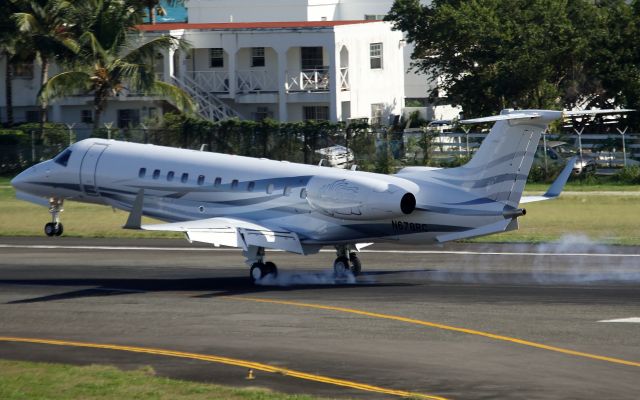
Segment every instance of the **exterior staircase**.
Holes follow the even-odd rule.
[[[233,118],[245,119],[242,115],[221,100],[213,94],[201,89],[193,79],[187,76],[178,77],[172,76],[173,83],[185,91],[195,100],[198,105],[198,109],[197,111],[200,116],[211,121],[218,121]]]

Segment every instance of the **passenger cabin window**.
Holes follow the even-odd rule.
[[[254,190],[255,186],[255,182],[251,181],[253,182],[249,182],[247,186],[247,190],[250,192],[252,192]]]
[[[284,196],[289,196],[291,193],[291,188],[289,186],[285,186],[285,187],[283,191]]]
[[[205,180],[205,176],[203,175],[199,175],[197,181],[198,185],[203,185]]]
[[[175,175],[174,171],[169,171],[167,175],[167,181],[173,181]]]
[[[54,162],[65,167],[69,164],[68,163],[72,151],[68,149],[66,149],[61,153],[57,156],[55,157]]]
[[[146,168],[140,168],[139,171],[139,178],[144,178],[146,174]]]
[[[187,183],[188,179],[188,173],[183,173],[181,177],[181,182],[183,183]]]
[[[274,190],[274,184],[271,183],[267,185],[266,192],[268,194],[272,194]]]
[[[231,184],[231,187],[232,189],[236,189],[238,186],[238,180],[236,179],[234,179]]]
[[[221,185],[221,181],[222,181],[221,177],[216,177],[214,182],[214,186],[217,187]]]
[[[159,169],[155,169],[153,173],[153,179],[158,179],[160,175],[160,171]]]
[[[300,194],[300,198],[302,199],[306,199],[307,197],[307,192],[305,188],[303,188],[302,190],[301,188]]]

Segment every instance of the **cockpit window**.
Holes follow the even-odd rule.
[[[67,166],[69,160],[72,153],[73,152],[69,149],[64,150],[64,151],[54,158],[54,162],[65,167]]]

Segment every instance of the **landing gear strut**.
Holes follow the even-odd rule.
[[[334,272],[337,277],[341,277],[347,274],[347,271],[351,272],[355,277],[361,273],[362,265],[359,258],[355,252],[353,247],[349,245],[340,245],[336,247],[336,251],[337,257],[334,263]]]
[[[52,217],[52,221],[45,224],[44,231],[46,235],[50,237],[54,236],[58,236],[62,235],[63,231],[63,226],[60,220],[59,214],[63,211],[63,205],[64,199],[52,198],[49,199],[49,212]]]
[[[251,266],[249,275],[251,283],[255,283],[270,274],[273,278],[277,277],[278,273],[277,267],[275,263],[269,261],[265,262],[264,260],[265,254],[264,248],[255,246],[250,246],[244,253],[244,254],[247,259],[246,263]]]

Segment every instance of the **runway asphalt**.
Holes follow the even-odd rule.
[[[411,393],[429,398],[470,399],[640,399],[640,322],[640,288],[640,248],[598,246],[573,237],[558,245],[453,244],[442,247],[405,247],[375,246],[360,254],[364,273],[355,279],[336,280],[329,270],[335,256],[330,251],[307,257],[268,251],[281,270],[278,279],[256,288],[247,282],[248,270],[239,251],[214,249],[177,240],[125,240],[52,238],[0,238],[0,358],[82,364],[111,364],[127,370],[150,364],[160,375],[244,387],[265,387],[291,393],[307,393],[339,399],[390,399]],[[249,369],[253,369],[255,380],[245,380]],[[629,322],[599,322],[626,318]]]

